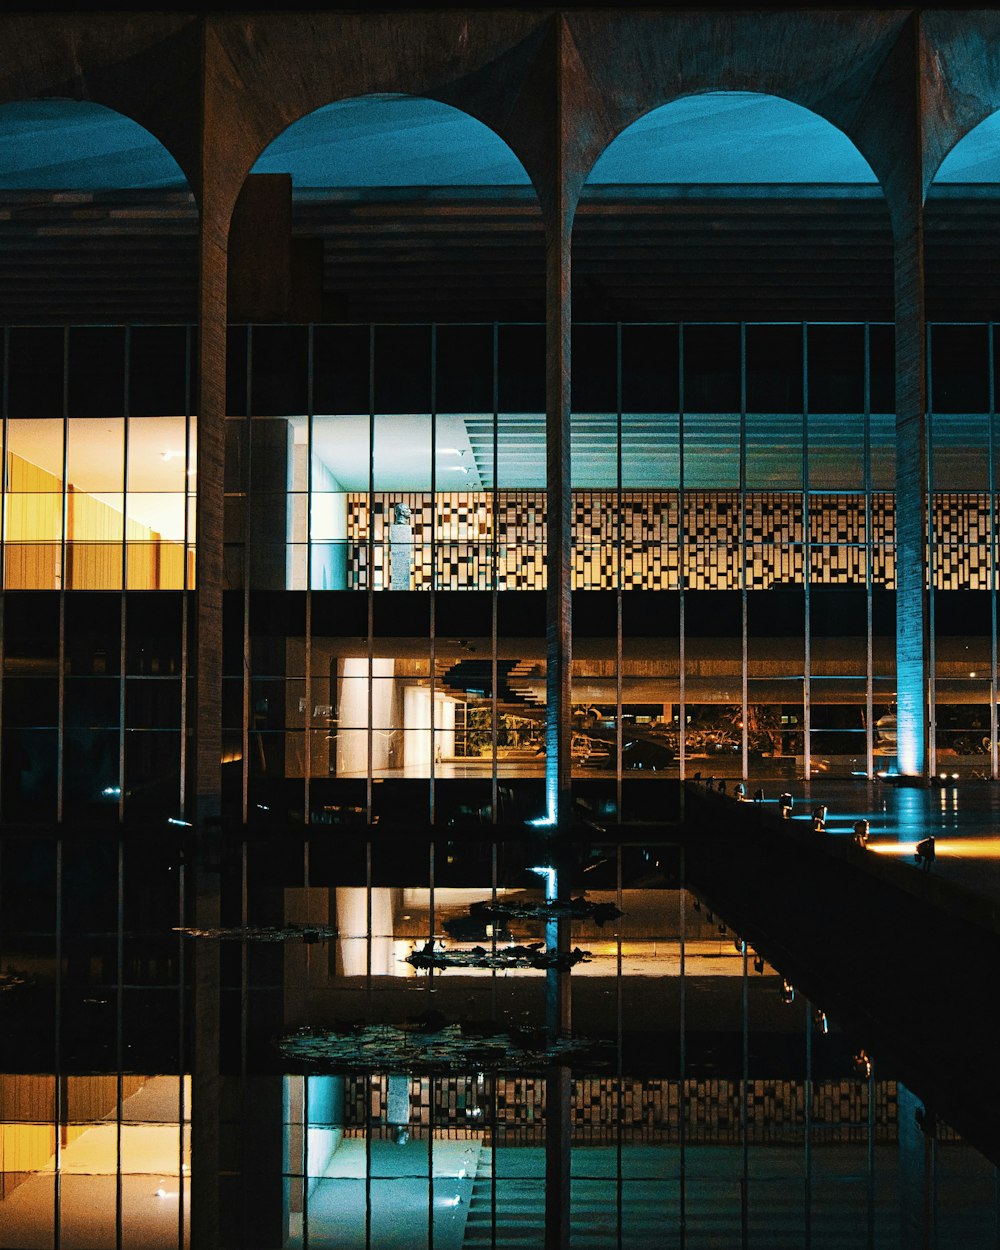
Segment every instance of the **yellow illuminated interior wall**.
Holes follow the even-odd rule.
[[[182,543],[167,541],[157,532],[133,519],[126,521],[122,512],[88,493],[75,490],[71,482],[66,493],[66,581],[68,589],[114,590],[122,588],[122,539],[126,540],[125,559],[126,586],[130,589],[184,589],[186,563],[189,587],[194,583],[194,555]],[[61,478],[17,455],[7,452],[4,545],[5,550],[4,585],[6,589],[59,589],[62,575],[63,497]]]

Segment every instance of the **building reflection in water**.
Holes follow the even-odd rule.
[[[78,836],[71,839],[7,838],[2,843],[3,932],[0,1240],[5,1247],[174,1247],[188,1244],[192,1185],[216,1203],[225,1245],[396,1249],[557,1244],[569,1235],[573,1246],[991,1245],[997,1234],[996,1172],[850,1038],[682,885],[682,852],[675,845],[591,846],[570,869],[582,916],[553,923],[545,915],[545,882],[530,870],[539,848],[516,842],[398,845],[341,838],[238,843],[222,848],[218,875],[220,924],[205,937],[179,931],[190,917],[191,871],[183,844]],[[589,951],[571,970],[495,966],[505,950],[537,953],[554,927],[562,947]],[[186,1076],[214,1026],[199,1019],[196,980],[217,971],[218,1057],[215,1069]],[[215,1117],[219,1164],[191,1149],[191,1120],[205,1119],[199,1097]],[[549,989],[558,980],[572,1018],[573,1050],[554,1040]],[[429,968],[406,962],[413,952],[434,951]],[[33,882],[30,907],[19,883]]]

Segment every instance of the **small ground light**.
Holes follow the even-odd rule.
[[[795,989],[787,980],[783,979],[779,993],[779,996],[782,1003],[787,1005],[792,1003],[795,998]]]
[[[863,1047],[852,1059],[855,1072],[859,1075],[865,1077],[870,1077],[872,1069],[872,1062]]]

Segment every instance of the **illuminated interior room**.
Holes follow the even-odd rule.
[[[764,1247],[910,1250],[999,1244],[1000,1088],[979,973],[1000,950],[1000,727],[997,660],[1000,95],[997,12],[899,9],[350,8],[305,6],[295,11],[12,9],[0,15],[0,1236],[3,1250],[446,1250]]]

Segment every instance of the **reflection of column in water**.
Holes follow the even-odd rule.
[[[925,805],[922,791],[916,788],[907,786],[898,786],[895,791],[897,820],[897,840],[906,841],[918,840],[931,831],[926,828],[927,809]]]
[[[367,957],[368,935],[368,891],[363,887],[336,887],[336,910],[339,935],[337,944],[339,973],[344,976],[366,976],[368,969]],[[382,886],[371,889],[371,975],[404,975],[393,959],[393,917],[399,906],[401,891]]]

